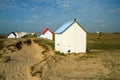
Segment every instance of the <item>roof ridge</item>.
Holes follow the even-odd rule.
[[[76,20],[72,20],[70,21],[65,23],[59,28],[54,32],[57,33],[61,33],[66,30],[69,26],[75,22],[76,22]]]
[[[53,33],[48,27],[46,28],[42,31],[42,34],[44,34],[49,30],[53,35]]]

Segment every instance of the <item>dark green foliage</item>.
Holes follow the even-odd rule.
[[[32,44],[32,41],[29,39],[23,42],[28,45],[28,46]]]
[[[1,74],[0,76],[0,80],[5,80],[5,76],[4,78]]]
[[[5,41],[1,40],[0,41],[0,50],[4,48],[3,42]]]
[[[87,48],[86,51],[86,53],[90,53],[90,48]]]
[[[60,52],[61,51],[56,51],[56,53],[55,51],[56,55],[60,55],[65,56],[65,54]]]
[[[38,36],[29,34],[22,37],[23,38],[38,38],[36,37]]]
[[[16,43],[15,47],[19,50],[22,49],[22,41],[18,41],[20,42]]]

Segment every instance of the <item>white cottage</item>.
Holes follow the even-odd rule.
[[[66,53],[64,54],[71,53],[85,53],[86,51],[86,36],[87,36],[86,32],[76,20],[76,19],[73,20],[66,23],[57,30],[55,32],[55,49],[56,51],[60,51],[62,53]]]
[[[29,35],[31,33],[23,32],[18,32],[18,38],[21,38],[26,35]]]
[[[45,28],[42,32],[40,36],[40,38],[46,38],[52,40],[53,40],[53,34],[54,34],[49,28]]]
[[[31,33],[23,32],[11,32],[8,36],[8,38],[21,38],[26,35],[30,34]]]
[[[8,36],[8,38],[18,38],[18,33],[16,32],[11,32]]]

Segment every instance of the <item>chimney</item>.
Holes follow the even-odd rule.
[[[74,21],[76,21],[76,18],[74,18]]]

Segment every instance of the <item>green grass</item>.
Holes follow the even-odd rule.
[[[89,54],[90,50],[94,49],[103,50],[120,50],[120,34],[106,33],[96,34],[98,33],[88,33],[87,36],[87,51]],[[27,39],[35,39],[33,40],[37,43],[41,43],[41,44],[50,46],[53,50],[55,49],[54,46],[54,41],[52,41],[47,39],[43,39],[39,38],[41,39],[37,38],[20,38],[18,39],[0,39],[0,49],[4,48],[3,47],[2,43],[5,41],[12,40],[19,41],[23,41]]]
[[[61,51],[56,51],[55,54],[58,55],[65,56],[65,54],[60,52]]]
[[[88,33],[87,40],[87,47],[91,49],[105,50],[114,50],[112,49],[117,50],[119,50],[120,48],[120,34],[104,33],[105,34],[102,33],[99,37],[99,34],[93,33]]]
[[[43,45],[47,45],[50,46],[54,51],[54,41],[46,39],[40,38],[36,38],[38,39],[34,39],[35,44],[36,43],[39,43]]]

